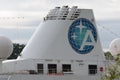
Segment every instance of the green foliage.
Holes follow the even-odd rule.
[[[13,43],[13,51],[11,55],[10,54],[10,58],[9,56],[8,59],[16,59],[18,57],[25,46],[25,44],[23,44]]]
[[[105,76],[104,75],[104,80],[110,80],[119,79],[120,77],[120,71],[117,65],[114,65],[110,66],[107,70],[107,72]]]
[[[114,55],[114,59],[115,63],[111,64],[106,70],[106,72],[104,76],[104,80],[115,80],[120,78],[120,54],[119,54],[115,56]]]
[[[120,54],[117,54],[114,58],[114,59],[116,63],[116,64],[120,66]]]
[[[108,51],[104,53],[106,60],[113,60],[113,57],[109,51]]]

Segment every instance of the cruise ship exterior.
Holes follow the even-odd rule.
[[[95,19],[93,13],[94,12],[90,9],[79,9],[76,5],[71,8],[67,6],[62,6],[64,7],[56,7],[50,11],[46,17],[44,17],[44,19],[31,38],[19,57],[15,60],[1,60],[0,67],[0,80],[102,80],[102,75],[105,69],[105,58],[101,45],[98,32],[96,25]]]

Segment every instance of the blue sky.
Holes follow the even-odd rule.
[[[110,30],[114,30],[116,34],[120,34],[119,33],[118,27],[120,26],[120,0],[0,0],[0,34],[5,35],[14,41],[23,42],[27,42],[29,38],[30,38],[32,34],[35,30],[35,27],[39,25],[40,21],[42,21],[43,17],[46,16],[50,9],[54,9],[53,8],[58,6],[63,7],[61,6],[67,5],[71,7],[73,6],[77,6],[80,8],[86,8],[93,9],[96,21],[97,21],[97,23],[108,28],[110,28]],[[100,27],[99,32],[103,31],[105,32],[101,33],[100,34],[102,42],[103,40],[102,44],[108,43],[107,44],[107,46],[105,46],[106,48],[112,39],[119,37],[112,34],[109,34],[109,32],[105,31],[102,29]],[[108,39],[103,33],[110,35],[109,36],[109,41],[104,41],[104,38],[107,39]],[[19,36],[19,38],[17,34],[18,32]],[[113,36],[112,38],[111,35],[113,35]],[[15,31],[17,32],[14,32]],[[23,32],[24,31],[26,32]]]

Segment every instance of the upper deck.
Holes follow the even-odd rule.
[[[46,17],[45,16],[44,20],[73,20],[77,19],[81,12],[81,9],[78,9],[77,6],[72,6],[74,7],[70,8],[67,6],[63,6],[62,8],[58,7],[53,8],[55,9],[50,10],[50,11]]]

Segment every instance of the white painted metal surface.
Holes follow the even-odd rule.
[[[100,41],[99,36],[97,32],[97,28],[95,22],[95,21],[92,10],[90,9],[78,9],[76,5],[71,9],[67,6],[63,6],[62,8],[58,7],[50,11],[48,15],[44,18],[44,20],[40,25],[26,46],[17,60],[8,61],[4,61],[2,65],[2,72],[0,76],[0,79],[5,80],[100,80],[101,78],[102,72],[102,68],[104,71],[104,60],[105,62],[104,54],[102,50]],[[40,65],[42,66],[38,66],[38,64]],[[42,73],[38,73],[41,72],[42,70]],[[55,71],[53,72],[50,71]]]

